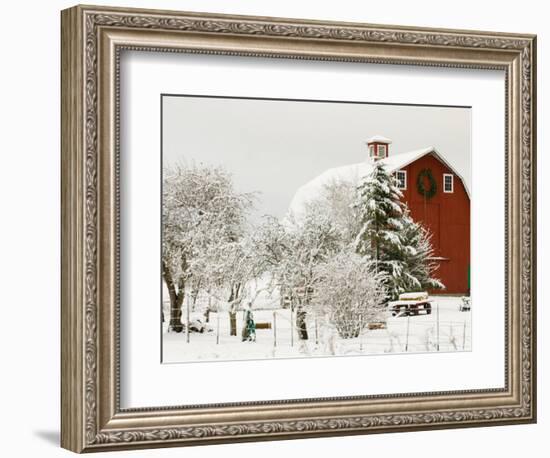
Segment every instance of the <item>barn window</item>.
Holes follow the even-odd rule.
[[[443,174],[443,189],[445,193],[453,193],[454,191],[454,175],[450,174]]]
[[[385,158],[387,155],[387,146],[384,144],[379,144],[378,147],[378,157]]]
[[[406,170],[400,170],[396,172],[395,176],[397,184],[397,188],[401,190],[406,190],[407,188],[407,174]]]

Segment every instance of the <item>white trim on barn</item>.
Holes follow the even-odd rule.
[[[407,171],[405,170],[398,170],[395,172],[395,176],[397,183],[397,185],[398,189],[403,190],[407,190]],[[402,178],[399,178],[401,174]]]
[[[454,175],[445,173],[443,175],[443,192],[446,193],[454,193]],[[450,184],[450,188],[446,187],[449,182]],[[450,182],[445,181],[448,178],[450,178]]]

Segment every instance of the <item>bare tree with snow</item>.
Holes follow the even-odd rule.
[[[219,253],[218,258],[232,249],[245,232],[246,216],[253,204],[253,195],[240,193],[235,190],[230,174],[221,168],[207,165],[195,165],[191,166],[175,165],[164,170],[163,189],[163,204],[162,275],[167,287],[170,299],[170,328],[178,333],[184,329],[181,321],[182,305],[186,294],[197,294],[196,290],[210,282],[202,278],[212,273],[216,266],[214,253]]]
[[[361,228],[360,220],[358,214],[355,204],[357,200],[357,187],[351,182],[347,180],[338,179],[334,179],[324,185],[319,195],[305,206],[310,207],[310,213],[312,207],[318,207],[315,211],[329,216],[335,228],[340,234],[343,244],[349,244],[354,241]]]
[[[266,271],[265,261],[255,252],[254,232],[246,231],[237,239],[214,245],[207,252],[202,259],[201,273],[206,282],[210,287],[207,294],[215,298],[218,303],[226,303],[230,322],[230,335],[237,336],[237,319],[236,314],[239,309],[243,307],[243,300],[253,304],[256,297],[265,289],[269,289],[269,283],[261,289],[255,283]]]
[[[265,260],[265,266],[273,277],[274,283],[280,290],[282,296],[290,301],[292,306],[296,311],[296,325],[300,339],[307,340],[308,336],[306,321],[307,310],[311,300],[312,294],[318,282],[316,266],[326,261],[336,254],[341,247],[341,236],[334,226],[329,215],[319,211],[319,207],[311,205],[300,219],[296,219],[291,215],[282,223],[273,218],[268,218],[259,232],[261,236],[257,239],[257,254]]]

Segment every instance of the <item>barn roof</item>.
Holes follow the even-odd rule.
[[[373,162],[367,160],[359,163],[328,169],[307,183],[298,188],[290,204],[289,210],[296,214],[301,213],[306,203],[311,201],[320,194],[324,186],[332,182],[346,181],[353,183],[358,183],[361,178],[372,171]],[[392,155],[380,160],[386,167],[386,171],[393,172],[403,168],[414,162],[424,156],[430,154],[434,156],[449,168],[456,176],[460,178],[469,197],[469,190],[463,178],[441,154],[432,146],[426,148],[411,151],[404,153]]]

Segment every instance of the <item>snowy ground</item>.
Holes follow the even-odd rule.
[[[163,334],[163,363],[222,360],[239,360],[370,354],[443,351],[471,351],[471,312],[459,312],[460,297],[433,296],[433,314],[407,317],[395,317],[387,316],[387,329],[366,330],[356,339],[340,339],[333,329],[308,321],[309,341],[299,341],[296,330],[291,334],[290,309],[254,310],[255,323],[271,323],[272,329],[258,329],[256,342],[242,342],[240,337],[243,323],[243,312],[239,312],[237,322],[237,336],[229,336],[229,319],[227,313],[220,313],[219,320],[216,313],[210,314],[210,325],[213,331],[202,333],[190,333],[188,344],[185,333],[166,332],[166,322]]]

